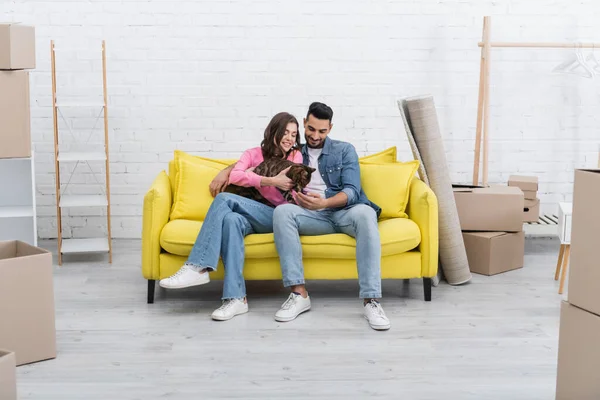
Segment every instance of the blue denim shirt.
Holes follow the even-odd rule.
[[[381,208],[368,199],[361,186],[360,169],[358,156],[354,147],[351,143],[331,139],[327,137],[325,140],[321,155],[319,156],[318,163],[319,171],[327,187],[325,191],[325,197],[329,198],[340,192],[344,192],[348,198],[345,208],[349,208],[357,204],[365,204],[371,206],[379,216],[381,212]],[[309,166],[309,157],[306,143],[302,147],[303,163]]]

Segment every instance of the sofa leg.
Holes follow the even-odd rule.
[[[431,278],[430,278],[423,278],[423,282],[424,292],[425,301],[431,301],[432,280]]]
[[[152,304],[154,303],[155,283],[157,281],[153,280],[148,280],[147,295],[147,302],[148,304]]]

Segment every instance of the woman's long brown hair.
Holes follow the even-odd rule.
[[[290,155],[288,154],[295,150],[299,150],[301,145],[300,140],[300,133],[298,132],[295,144],[286,155],[285,155],[279,145],[285,133],[288,123],[295,123],[299,131],[299,124],[297,120],[293,115],[286,112],[280,112],[273,117],[267,126],[264,132],[264,138],[261,143],[262,153],[265,160],[272,157],[284,158]]]

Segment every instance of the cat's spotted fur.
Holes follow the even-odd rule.
[[[294,185],[293,190],[285,191],[278,189],[282,194],[287,203],[296,204],[291,191],[302,192],[310,181],[312,173],[316,169],[302,164],[298,164],[288,160],[279,158],[269,158],[261,163],[254,169],[254,173],[261,176],[268,177],[275,177],[286,168],[290,167],[286,175],[291,179]],[[229,184],[224,191],[246,197],[270,206],[275,206],[266,200],[255,187],[245,187]]]

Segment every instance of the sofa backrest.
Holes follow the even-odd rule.
[[[394,146],[387,149],[371,155],[361,157],[360,160],[370,162],[395,162],[397,159],[397,150],[395,146]],[[175,195],[176,179],[176,171],[175,158],[169,162],[168,170],[168,174],[170,181],[171,185],[171,189],[173,196]],[[229,165],[234,163],[238,161],[238,159],[232,159],[216,158],[213,160],[224,162]],[[181,150],[176,150],[175,153],[176,153]]]
[[[171,193],[174,194],[175,190],[175,160],[173,159],[169,162],[168,167],[168,174],[171,186]]]

